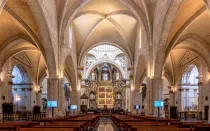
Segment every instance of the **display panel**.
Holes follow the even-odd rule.
[[[71,105],[71,110],[77,110],[77,105]]]
[[[50,107],[57,107],[57,101],[47,101],[47,106]]]
[[[157,107],[163,107],[164,105],[164,101],[154,101],[154,106]]]
[[[140,105],[136,105],[135,104],[134,109],[140,109]]]

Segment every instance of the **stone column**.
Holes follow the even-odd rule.
[[[154,78],[153,81],[153,104],[155,100],[164,100],[163,95],[163,79],[161,78]],[[160,110],[160,117],[166,116],[164,114],[164,107],[161,107]],[[158,109],[153,106],[154,115],[157,116],[158,116]]]
[[[14,78],[14,76],[12,76],[12,59],[9,59],[9,65],[7,66],[9,66],[8,70],[9,68],[8,73],[8,82],[7,93],[6,97],[9,99],[7,99],[8,101],[6,102],[12,102],[12,87],[13,81],[12,83],[12,78]]]
[[[142,111],[143,100],[142,97],[142,90],[144,86],[141,86],[140,89],[140,114]]]
[[[175,94],[174,87],[173,86],[169,86],[170,92],[169,90],[170,99],[170,103],[169,101],[170,106],[174,106],[175,104]]]
[[[202,82],[199,82],[198,85],[198,89],[199,87],[198,92],[199,93],[198,100],[198,111],[202,111]]]
[[[185,89],[185,106],[189,107],[189,89]]]
[[[177,93],[177,104],[176,102],[178,111],[182,111],[183,109],[183,105],[182,107],[183,101],[182,103],[183,98],[183,94],[182,96],[184,90],[183,88],[182,90],[180,85]]]
[[[198,102],[197,93],[198,89],[194,89],[194,96],[195,100],[194,98],[195,102]],[[198,103],[193,103],[196,104],[198,105]],[[197,109],[198,109],[198,108],[197,107]]]
[[[148,77],[146,79],[146,89],[147,87],[146,92],[145,104],[144,107],[145,111],[145,115],[148,115],[146,116],[153,114],[153,79]]]
[[[41,107],[41,91],[38,91],[36,94],[36,105],[40,105]]]
[[[198,80],[198,95],[199,93],[198,98],[198,111],[204,111],[202,110],[202,106],[203,98],[202,100],[203,96],[202,91],[202,85],[203,87],[202,81],[203,75],[202,74],[200,75],[197,77],[196,77]]]
[[[3,87],[2,76],[2,70],[0,68],[0,87]],[[2,105],[4,102],[3,101],[5,100],[1,99],[0,100],[0,113],[2,113]],[[0,95],[3,96],[3,94],[4,93],[0,92]],[[1,67],[1,66],[0,65],[0,67]]]
[[[64,78],[61,78],[59,81],[59,87],[58,94],[59,92],[58,105],[58,112],[59,116],[64,116],[66,114],[66,110],[64,109],[66,109],[65,94],[64,88],[65,84],[64,82]]]
[[[76,91],[75,89],[71,91],[70,96],[70,105],[77,105],[79,109],[78,102],[79,104],[78,100],[78,97],[77,92],[78,94],[77,89]],[[74,112],[77,113],[77,111]]]
[[[133,102],[134,96],[134,91],[135,89],[133,76],[134,72],[134,67],[133,66],[128,68],[129,72],[130,84],[130,98],[129,96],[130,100],[128,111],[129,109],[129,111],[133,111],[134,109],[134,102],[133,104],[134,100]]]
[[[133,109],[135,105],[142,105],[142,98],[141,94],[143,94],[139,91],[143,91],[140,89],[143,87],[135,87],[135,91],[134,89],[133,94],[134,92],[133,97]],[[134,110],[133,113],[136,114],[137,112],[137,110]],[[140,110],[138,110],[138,113],[140,113]]]
[[[77,102],[78,107],[78,111],[80,111],[81,99],[80,101],[81,93],[81,85],[82,73],[84,69],[84,68],[80,66],[77,67],[78,73],[77,71],[78,74],[78,76],[77,79],[78,77],[77,82],[77,98],[78,104]]]
[[[125,95],[126,93],[125,98],[125,109],[129,111],[130,111],[130,91],[131,93],[130,87],[127,87],[125,93],[126,91]]]
[[[58,103],[58,92],[59,82],[59,78],[50,78],[46,81],[48,81],[47,90],[47,95],[48,101],[57,101]],[[49,117],[53,117],[58,116],[58,108],[54,108],[54,116],[52,116],[52,108],[48,108],[47,111],[47,116]]]

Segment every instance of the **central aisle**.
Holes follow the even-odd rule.
[[[96,131],[118,131],[114,126],[114,124],[113,124],[111,119],[108,117],[101,117],[99,121],[99,124],[97,128],[96,127]]]

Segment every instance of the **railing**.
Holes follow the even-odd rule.
[[[0,120],[7,121],[14,121],[25,120],[29,121],[27,120],[38,119],[46,118],[46,113],[44,112],[37,114],[36,114],[29,112],[19,112],[15,113],[0,113]]]
[[[179,112],[179,117],[182,119],[193,119],[202,120],[202,112],[198,111],[181,111],[183,112]]]

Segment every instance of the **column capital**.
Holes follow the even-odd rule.
[[[129,71],[129,76],[130,80],[133,80],[134,70],[134,66],[131,66],[126,69]]]
[[[77,66],[77,72],[79,80],[83,79],[82,78],[82,71],[85,69],[81,66]]]
[[[189,91],[189,88],[188,88],[186,89],[185,90],[185,91]]]
[[[185,90],[181,88],[177,89],[181,92]]]
[[[62,78],[54,77],[52,78],[48,78],[47,80],[51,83],[58,83],[58,81]]]
[[[134,66],[131,66],[127,68],[129,72],[130,71],[133,71],[134,70]]]
[[[198,82],[198,86],[202,86],[202,82]]]
[[[153,78],[152,81],[153,79],[153,83],[158,84],[158,83],[162,83],[163,81],[163,79],[161,78]]]
[[[198,89],[194,89],[195,93]]]

